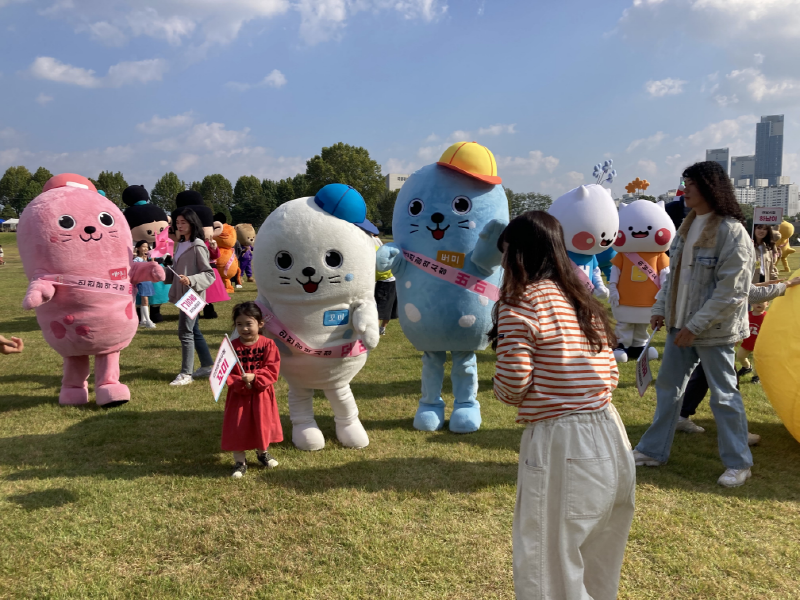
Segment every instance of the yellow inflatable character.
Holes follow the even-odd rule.
[[[800,356],[800,335],[786,336],[788,331],[797,332],[800,321],[800,287],[787,289],[785,296],[777,298],[772,302],[759,332],[754,351],[755,366],[764,390],[774,409],[794,438],[800,442],[800,370],[797,357]],[[794,273],[793,277],[800,277],[800,269]]]
[[[794,232],[794,226],[790,223],[784,220],[779,227],[779,232],[781,236],[780,240],[776,244],[781,253],[782,272],[789,272],[788,257],[796,251],[791,246],[790,240]]]

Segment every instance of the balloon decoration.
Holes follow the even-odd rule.
[[[628,193],[633,194],[639,191],[644,191],[648,188],[650,184],[647,180],[642,180],[638,177],[626,185],[625,188]]]
[[[800,441],[800,371],[797,367],[797,361],[800,354],[800,337],[794,324],[800,322],[800,288],[788,289],[785,296],[777,298],[771,303],[758,336],[754,352],[755,367],[766,395],[776,412],[795,439]],[[800,270],[794,273],[793,277],[800,277]]]
[[[596,179],[596,184],[601,185],[604,183],[612,183],[617,174],[615,170],[612,169],[613,163],[613,159],[608,159],[601,164],[600,162],[594,166],[593,175]]]

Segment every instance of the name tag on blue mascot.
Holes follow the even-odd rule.
[[[323,316],[323,326],[336,326],[349,324],[349,310],[345,309],[344,310],[326,311]]]

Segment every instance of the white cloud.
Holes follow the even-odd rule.
[[[735,104],[739,102],[738,96],[734,93],[729,96],[721,95],[717,95],[713,96],[713,99],[719,106],[724,107]]]
[[[267,76],[258,83],[254,84],[235,82],[229,82],[224,85],[229,88],[240,92],[244,92],[256,87],[272,87],[278,89],[286,85],[287,79],[283,73],[277,69],[273,69]]]
[[[759,65],[764,63],[765,55],[760,53],[755,53],[754,56],[754,62]]]
[[[472,136],[469,131],[461,130],[457,130],[452,132],[448,138],[451,142],[469,141]]]
[[[100,21],[80,27],[76,30],[79,32],[86,29],[90,32],[91,38],[104,44],[104,45],[118,47],[122,46],[127,42],[127,38],[123,32],[116,26],[106,21]]]
[[[570,171],[564,174],[539,182],[539,190],[543,193],[551,195],[554,199],[564,193],[585,183],[585,178],[582,173],[574,171]]]
[[[97,77],[94,70],[77,67],[63,63],[52,57],[37,57],[28,71],[36,78],[90,88],[109,87],[119,87],[129,84],[161,80],[168,67],[166,61],[162,59],[154,59],[130,62],[121,62],[109,68],[106,77]]]
[[[177,46],[181,44],[183,38],[190,37],[196,27],[195,21],[187,16],[179,15],[161,16],[153,7],[147,7],[143,10],[134,11],[128,15],[126,19],[131,31],[134,36],[139,36],[143,35],[167,41],[170,45]]]
[[[293,6],[301,15],[300,35],[309,45],[340,37],[349,17],[359,12],[368,11],[394,10],[405,19],[410,20],[418,19],[427,22],[433,22],[446,14],[448,7],[440,0],[298,0]]]
[[[10,127],[5,127],[7,128],[0,129],[0,140],[10,140],[16,138],[19,134],[14,129]]]
[[[35,101],[42,106],[46,106],[46,105],[54,100],[53,96],[51,96],[47,95],[42,92],[36,97]]]
[[[522,157],[508,157],[500,156],[496,157],[498,168],[498,172],[502,173],[506,171],[514,173],[534,174],[543,169],[551,174],[559,164],[559,159],[552,156],[545,156],[543,152],[536,150],[528,152],[528,156]]]
[[[489,135],[494,136],[504,134],[515,134],[516,132],[515,128],[517,124],[497,124],[484,128],[479,128],[478,133],[480,135]]]
[[[658,132],[649,137],[635,140],[630,143],[626,151],[630,152],[641,146],[645,147],[649,149],[655,147],[668,137],[668,135],[661,131]]]
[[[679,154],[674,154],[676,155],[671,155],[666,157],[665,162],[668,166],[673,166],[681,162],[681,155]]]
[[[194,153],[218,151],[226,151],[243,145],[248,138],[249,128],[245,128],[241,130],[227,130],[223,123],[198,123],[186,131],[172,137],[164,138],[152,144],[156,150],[168,152],[179,151],[186,153]]]
[[[649,159],[640,159],[637,163],[636,167],[640,172],[646,176],[652,177],[658,173],[658,169],[656,163]]]
[[[431,162],[438,161],[444,151],[449,147],[450,143],[444,143],[444,144],[421,147],[417,152],[417,156],[427,164]]]
[[[426,143],[430,143],[435,142],[440,140],[439,136],[434,133],[432,133],[424,140]]]
[[[766,76],[758,69],[752,67],[739,70],[735,70],[726,75],[726,79],[731,82],[734,87],[746,90],[752,100],[759,102],[763,100],[779,100],[800,97],[800,80],[789,77],[781,78],[770,78]]]
[[[420,168],[420,166],[412,161],[405,161],[401,159],[389,158],[382,166],[382,172],[386,174],[391,173],[404,173],[411,174]]]
[[[755,125],[759,118],[751,114],[710,124],[704,128],[690,135],[683,137],[679,137],[674,140],[675,145],[684,148],[693,153],[692,156],[687,156],[684,162],[689,163],[699,160],[704,160],[704,150],[710,148],[729,147],[732,156],[753,154],[755,143]]]
[[[683,87],[688,81],[677,79],[667,78],[660,80],[649,80],[645,85],[645,90],[649,93],[651,97],[662,97],[668,95],[676,95],[683,92]]]
[[[192,124],[193,120],[191,111],[182,114],[164,118],[154,115],[149,121],[137,124],[137,129],[142,132],[150,135],[162,133],[167,129],[173,129],[187,127]]]
[[[56,59],[51,57],[37,57],[30,68],[30,73],[36,78],[86,87],[100,87],[100,79],[94,76],[95,71],[85,69],[62,63]]]

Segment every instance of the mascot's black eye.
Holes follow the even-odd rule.
[[[452,203],[452,207],[454,212],[462,215],[467,213],[471,210],[472,204],[469,198],[465,196],[459,196],[454,199]]]
[[[629,227],[629,230],[632,231],[633,229],[633,227]]]
[[[62,215],[59,219],[58,223],[61,228],[66,230],[70,230],[74,228],[76,224],[74,218],[69,215]]]
[[[281,251],[276,254],[275,261],[276,265],[279,269],[285,271],[291,269],[293,263],[293,259],[290,253],[285,251]]]
[[[424,207],[424,203],[419,199],[413,199],[409,204],[408,211],[411,216],[417,216],[423,211]]]
[[[604,232],[601,233],[601,238],[605,238],[606,233]]]
[[[98,219],[100,223],[104,226],[109,227],[114,225],[114,219],[108,212],[103,212],[98,215]]]
[[[147,230],[147,234],[150,235],[152,235],[152,230]]]
[[[343,258],[341,253],[335,250],[331,250],[326,253],[325,258],[325,264],[332,268],[337,268],[341,266],[343,262]]]
[[[647,230],[648,228],[648,230],[652,230],[652,226],[648,226]]]

